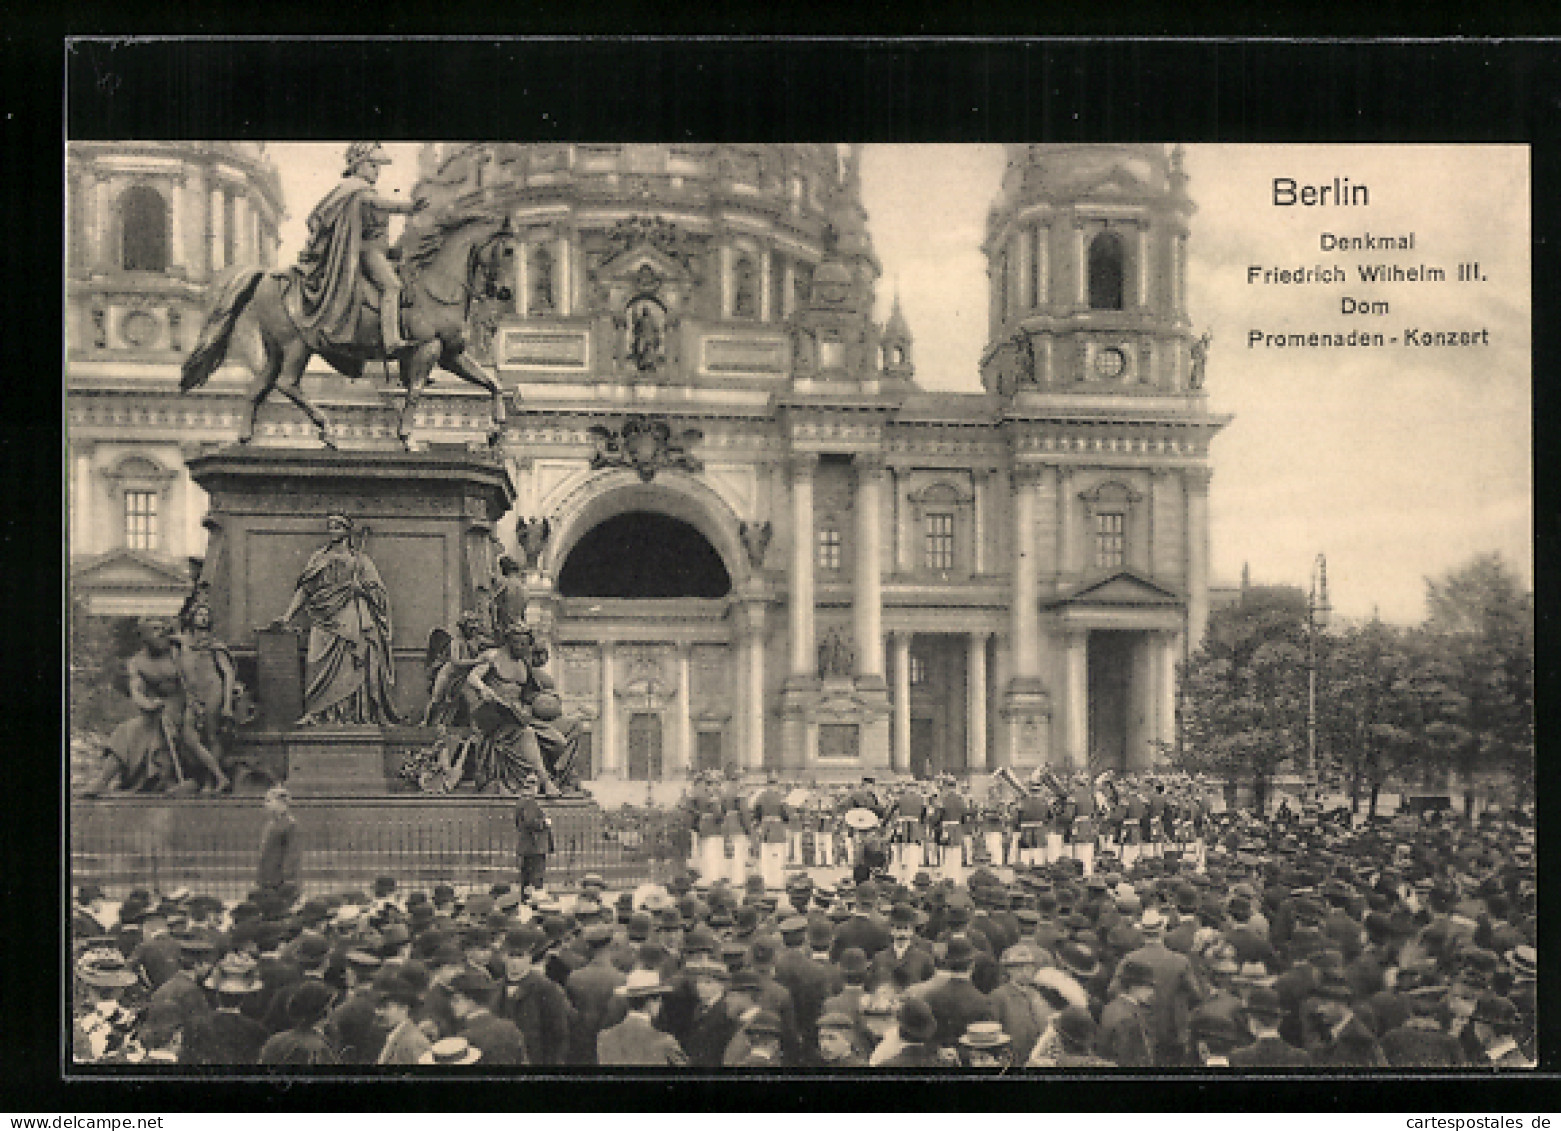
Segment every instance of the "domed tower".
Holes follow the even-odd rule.
[[[873,285],[879,273],[860,201],[859,154],[824,145],[619,144],[464,144],[426,147],[418,159],[422,180],[415,190],[440,207],[482,207],[507,211],[525,244],[518,297],[499,317],[491,361],[524,383],[575,383],[585,374],[616,384],[778,388],[803,373],[876,370],[877,334],[871,323]]]
[[[202,444],[226,442],[235,430],[230,407],[241,386],[223,379],[194,397],[179,396],[179,363],[195,342],[212,285],[233,267],[274,265],[284,207],[279,178],[260,144],[217,142],[73,142],[67,149],[67,324],[70,474],[70,546],[73,590],[93,612],[140,614],[176,612],[188,590],[190,559],[205,552],[205,496],[188,478],[184,460]]]
[[[71,360],[102,359],[174,360],[188,350],[198,329],[207,286],[227,269],[242,265],[271,266],[276,260],[279,227],[284,215],[279,177],[258,143],[197,142],[75,142],[67,152]]]
[[[1194,207],[1186,192],[1179,153],[1157,145],[1053,145],[1011,145],[1000,197],[989,214],[985,246],[990,283],[989,338],[981,369],[984,387],[1006,396],[1028,388],[1049,392],[1112,393],[1162,396],[1190,391],[1190,332],[1184,289],[1187,221]]]

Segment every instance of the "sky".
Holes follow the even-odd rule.
[[[1256,584],[1307,584],[1316,554],[1326,554],[1331,599],[1337,616],[1413,622],[1424,616],[1425,578],[1439,576],[1480,552],[1497,551],[1532,585],[1528,150],[1518,146],[1197,146],[1186,147],[1187,190],[1198,207],[1190,222],[1187,300],[1195,331],[1212,333],[1206,384],[1210,411],[1235,415],[1211,446],[1212,581],[1234,585],[1246,563]],[[883,275],[877,292],[881,318],[898,292],[912,334],[918,381],[928,389],[979,391],[977,363],[987,335],[987,269],[980,249],[987,213],[999,190],[1006,154],[998,145],[866,146],[862,168],[863,198]],[[304,216],[340,175],[341,144],[273,143],[266,149],[280,172],[289,215],[280,232],[284,260],[303,246]],[[1341,333],[1353,328],[1396,336],[1401,344],[1360,351],[1249,348],[1250,331]],[[1274,179],[1329,186],[1338,178],[1368,189],[1369,204],[1348,207],[1274,205]],[[1249,267],[1346,267],[1349,286],[1252,284]],[[1414,252],[1324,252],[1320,235],[1412,232]],[[1357,264],[1439,265],[1448,282],[1358,285]],[[1404,330],[1489,329],[1489,346],[1406,348]],[[416,175],[416,144],[386,144],[392,163],[380,188],[407,196]],[[1390,303],[1387,315],[1345,315],[1339,307],[1345,297]],[[1459,284],[1455,265],[1477,260],[1484,282]]]

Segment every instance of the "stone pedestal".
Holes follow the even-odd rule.
[[[1014,678],[1005,693],[999,713],[1005,725],[1007,765],[1016,769],[1045,766],[1052,764],[1050,735],[1051,713],[1050,700],[1039,681],[1034,679]]]
[[[381,794],[387,791],[384,761],[385,739],[379,726],[334,727],[320,726],[297,729],[287,736],[288,769],[287,784],[290,792],[299,796],[356,796]]]
[[[190,477],[209,495],[208,544],[201,579],[210,586],[215,633],[232,647],[242,677],[257,695],[255,727],[238,735],[238,745],[283,745],[293,791],[307,794],[386,794],[386,754],[408,744],[402,728],[294,727],[302,713],[303,655],[310,632],[305,615],[280,632],[267,626],[286,610],[308,558],[327,541],[326,516],[343,513],[365,532],[363,548],[379,572],[389,597],[394,711],[406,723],[421,718],[428,690],[422,659],[433,628],[454,626],[462,611],[488,608],[497,571],[496,524],[512,505],[516,492],[500,457],[486,450],[437,446],[421,452],[233,447],[189,460]]]
[[[514,487],[498,455],[451,446],[418,452],[233,447],[189,460],[190,477],[209,495],[209,541],[201,578],[211,586],[215,633],[232,647],[242,667],[255,662],[259,710],[268,727],[290,727],[301,711],[291,703],[264,702],[264,693],[289,699],[286,640],[269,640],[265,627],[285,610],[309,556],[326,542],[325,518],[332,513],[343,513],[367,531],[363,548],[380,573],[390,599],[396,711],[404,720],[420,717],[428,693],[421,661],[431,629],[454,625],[462,610],[486,608],[496,571],[497,551],[492,532],[515,498]],[[301,616],[293,627],[307,637],[307,624]]]

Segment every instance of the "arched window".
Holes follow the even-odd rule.
[[[1088,292],[1090,309],[1123,310],[1124,255],[1121,240],[1111,232],[1103,232],[1090,243],[1088,254]]]
[[[121,262],[123,270],[163,272],[167,269],[169,256],[168,215],[166,203],[160,193],[148,186],[134,186],[120,197],[121,241]]]

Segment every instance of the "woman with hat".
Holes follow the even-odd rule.
[[[186,1032],[185,1063],[205,1065],[251,1065],[258,1062],[260,1050],[270,1035],[263,1025],[243,1013],[242,1008],[262,987],[254,959],[242,953],[229,953],[222,957],[204,983],[213,994],[214,1008],[210,1014],[193,1023]]]
[[[112,948],[94,948],[83,953],[76,964],[77,1005],[80,1011],[73,1024],[73,1060],[88,1063],[112,1059],[121,1053],[129,1041],[135,1020],[134,1013],[123,1005],[123,997],[130,988],[139,984],[139,978],[127,963],[122,953]]]

